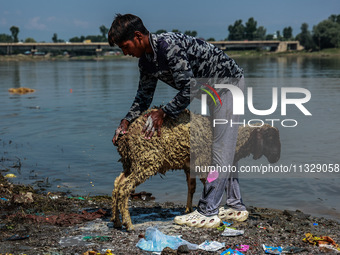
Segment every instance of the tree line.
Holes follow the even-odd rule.
[[[233,25],[229,25],[228,29],[229,33],[228,37],[225,39],[230,41],[237,40],[278,40],[282,41],[287,40],[298,40],[302,46],[304,46],[306,50],[314,50],[328,48],[340,47],[340,15],[332,15],[327,19],[322,21],[315,26],[314,26],[312,31],[308,31],[308,24],[304,22],[301,26],[301,32],[294,37],[293,36],[293,30],[290,26],[283,29],[282,36],[279,30],[274,34],[266,34],[266,29],[262,26],[257,27],[257,22],[251,17],[243,26],[242,20],[237,20]]]
[[[313,27],[312,31],[309,30],[307,22],[301,25],[301,32],[294,37],[293,34],[293,30],[290,26],[283,28],[281,36],[281,31],[278,31],[274,34],[267,34],[266,29],[262,26],[257,26],[257,22],[252,16],[244,25],[241,19],[237,20],[232,24],[228,26],[228,37],[224,39],[229,41],[242,40],[246,40],[250,41],[255,40],[278,40],[282,41],[287,40],[298,40],[302,46],[304,46],[306,50],[315,50],[329,48],[340,47],[340,15],[332,15],[327,19],[322,21]],[[68,42],[82,42],[88,40],[92,42],[107,42],[107,34],[109,29],[103,25],[99,27],[100,35],[90,35],[70,38]],[[18,38],[19,28],[15,26],[10,27],[11,35],[4,34],[0,34],[0,42],[19,42]],[[57,34],[55,32],[51,38],[54,43],[61,42],[66,42],[62,39],[59,39]],[[195,37],[197,36],[197,31],[188,30],[183,33]],[[32,38],[26,38],[23,42],[37,42]],[[167,31],[161,28],[154,33],[159,34]],[[205,39],[208,41],[215,41],[213,37]],[[177,29],[173,29],[172,32],[181,32]]]

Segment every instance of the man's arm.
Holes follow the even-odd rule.
[[[130,123],[141,115],[144,111],[148,109],[151,104],[157,83],[157,78],[154,77],[148,74],[141,72],[140,74],[140,78],[138,90],[133,103],[124,119],[126,119]]]
[[[181,50],[175,54],[171,53],[171,51],[168,52],[169,66],[173,76],[174,81],[177,86],[181,88],[180,90],[172,100],[162,108],[165,114],[172,118],[176,118],[185,108],[187,108],[190,103],[190,88],[191,82],[194,76],[192,69],[188,60],[186,52],[183,50]]]
[[[152,101],[154,93],[157,83],[157,78],[147,74],[140,72],[140,78],[138,90],[133,103],[129,111],[116,130],[112,141],[115,146],[120,134],[125,134],[128,129],[130,123],[141,115],[141,113],[148,109]]]

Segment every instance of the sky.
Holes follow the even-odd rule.
[[[55,1],[49,0],[0,0],[0,34],[6,34],[11,35],[10,26],[17,26],[19,30],[19,40],[24,40],[30,36],[38,42],[51,42],[54,32],[61,39],[67,41],[74,36],[100,35],[99,27],[103,25],[109,29],[116,13],[131,13],[140,17],[150,32],[154,32],[160,29],[164,29],[168,31],[175,29],[182,31],[191,30],[197,31],[197,36],[206,39],[212,37],[218,40],[224,40],[228,35],[228,26],[233,24],[237,19],[242,19],[244,25],[251,16],[257,21],[257,26],[264,26],[268,34],[273,34],[278,30],[282,32],[283,28],[290,26],[293,28],[293,35],[299,34],[302,23],[307,23],[310,30],[321,21],[333,14],[340,14],[340,0],[206,0],[175,0],[171,1],[153,0],[59,0]]]

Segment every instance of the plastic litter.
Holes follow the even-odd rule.
[[[318,246],[324,248],[325,248],[336,251],[338,253],[340,253],[340,248],[337,248],[332,245],[322,244]]]
[[[198,248],[202,250],[211,251],[216,251],[220,249],[225,247],[225,243],[224,242],[222,243],[215,241],[210,241],[206,240],[206,241],[199,245]]]
[[[264,251],[266,252],[264,253],[271,254],[281,254],[282,252],[282,247],[278,246],[280,247],[277,247],[267,246],[263,244],[262,246]]]
[[[232,225],[234,223],[230,223],[228,222],[224,221],[222,222],[223,224],[224,225],[217,227],[217,230],[222,231],[226,230],[224,229]]]
[[[244,234],[244,230],[237,230],[232,228],[226,227],[222,233],[221,235],[224,236],[237,236],[242,235]]]
[[[339,245],[331,238],[329,236],[325,236],[317,237],[310,233],[306,233],[306,238],[303,239],[304,242],[307,242],[314,245],[318,245],[320,247],[324,247],[328,248],[331,247],[331,249],[338,251],[340,251]]]
[[[3,177],[8,178],[16,178],[16,175],[14,174],[7,174]]]
[[[108,236],[85,236],[84,235],[83,240],[90,241],[102,241],[100,242],[111,241],[112,239],[112,237]]]
[[[21,236],[21,235],[16,234],[14,235],[13,235],[10,237],[4,240],[9,241],[23,240],[28,238],[29,236],[30,235],[25,235]]]
[[[331,238],[327,236],[325,236],[317,237],[310,233],[306,233],[306,238],[303,239],[304,242],[308,242],[314,245],[319,245],[319,246],[323,244],[327,244],[334,245],[332,246],[338,247],[338,244]]]
[[[263,224],[262,223],[256,226],[258,227],[258,228],[266,230],[266,227],[261,225]]]
[[[241,252],[245,252],[249,249],[249,245],[240,245],[240,248],[237,248],[235,249]]]
[[[74,199],[83,200],[87,200],[85,198],[81,197],[67,197],[70,199]]]
[[[184,240],[179,237],[166,235],[161,232],[155,227],[148,227],[145,234],[145,238],[140,239],[136,245],[138,247],[143,250],[150,251],[160,252],[161,251],[166,247],[170,247],[172,249],[176,249],[181,245],[187,245],[190,250],[197,250],[199,245],[190,243],[188,241]]]
[[[239,255],[243,255],[242,253],[237,250],[234,250],[230,248],[226,250],[221,253],[220,255],[235,255],[233,254]]]
[[[110,249],[109,249],[104,252],[106,253],[99,253],[95,251],[88,251],[83,254],[84,255],[114,255]]]
[[[230,222],[223,221],[222,223],[227,226],[229,227],[230,226],[234,223]]]

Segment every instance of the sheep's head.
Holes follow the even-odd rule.
[[[278,129],[269,125],[265,125],[255,130],[256,134],[256,140],[254,149],[253,153],[253,157],[255,160],[259,158],[263,155],[267,158],[270,163],[275,163],[279,160],[281,151],[281,145],[280,140],[279,133]]]

